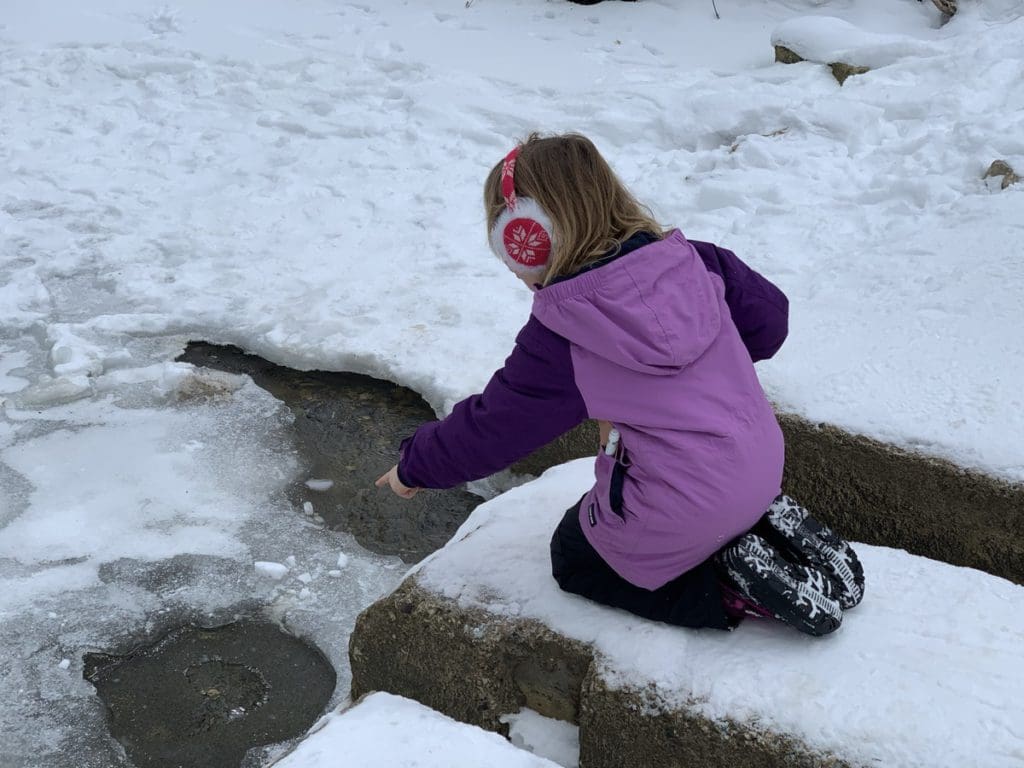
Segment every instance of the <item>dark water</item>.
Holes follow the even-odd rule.
[[[302,735],[322,713],[335,689],[336,673],[320,651],[269,623],[245,619],[222,627],[207,629],[189,626],[174,631],[153,645],[123,655],[87,654],[85,658],[85,678],[94,684],[109,713],[110,730],[138,768],[228,768],[240,765],[249,748],[279,742]]]
[[[257,384],[288,405],[294,415],[295,437],[304,471],[303,478],[288,493],[299,514],[307,501],[330,528],[350,532],[362,546],[379,553],[397,555],[408,562],[415,562],[444,545],[481,499],[463,490],[422,492],[411,500],[402,500],[387,490],[375,489],[373,482],[396,462],[399,443],[421,424],[436,417],[430,407],[418,394],[395,384],[356,374],[315,371],[303,372],[281,367],[234,347],[191,342],[178,360],[230,373],[248,374]],[[311,490],[303,481],[310,478],[332,481],[333,485],[326,491]]]

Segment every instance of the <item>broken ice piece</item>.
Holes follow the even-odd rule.
[[[303,510],[306,515],[312,516],[314,513],[314,508],[312,503],[308,501],[303,502]]]
[[[340,578],[342,575],[342,571],[338,570],[329,570],[327,575],[333,578]]]
[[[299,581],[305,584],[309,584],[313,579],[310,573],[306,572],[297,577]]]
[[[349,559],[348,555],[343,552],[339,554],[337,561],[337,568],[342,569],[348,565]]]
[[[333,485],[333,481],[328,479],[310,479],[306,481],[305,485],[312,490],[321,492],[329,490]]]
[[[299,593],[299,598],[303,600],[311,599],[312,595],[311,591],[307,588],[302,588]]]
[[[287,564],[289,568],[294,568],[296,564],[296,559],[294,555],[290,555],[285,559],[285,563]]]
[[[275,580],[279,580],[288,572],[289,568],[285,565],[279,563],[266,561],[255,561],[254,566],[257,574],[268,577]]]
[[[58,665],[59,669],[66,670],[70,667],[70,659],[64,658]]]

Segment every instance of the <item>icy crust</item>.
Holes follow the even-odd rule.
[[[111,390],[91,398],[24,412],[9,401],[0,414],[0,645],[4,650],[0,686],[13,693],[0,704],[0,763],[6,768],[65,766],[73,763],[81,768],[119,768],[128,762],[107,731],[103,704],[83,675],[83,654],[144,645],[189,622],[211,627],[256,613],[279,622],[321,649],[338,672],[334,703],[345,697],[351,677],[344,648],[356,614],[400,579],[402,562],[366,553],[349,538],[303,520],[283,496],[298,473],[287,408],[246,378],[196,371],[189,366],[148,361],[140,350],[133,351],[142,367],[115,371],[124,377],[115,387],[105,374],[96,380]],[[0,394],[26,384],[14,371],[32,371],[32,355],[17,351],[0,356]]]
[[[587,7],[530,0],[489,3],[350,4],[311,0],[299,9],[186,0],[148,13],[123,0],[107,0],[86,10],[71,4],[58,16],[27,11],[3,21],[0,84],[10,107],[0,111],[5,174],[0,180],[1,321],[11,329],[41,329],[53,350],[50,379],[26,393],[26,406],[89,396],[97,377],[128,364],[118,357],[126,335],[177,334],[236,344],[286,366],[363,372],[413,386],[441,413],[482,386],[504,359],[529,310],[529,296],[487,251],[480,201],[481,180],[516,138],[534,129],[586,131],[665,224],[730,247],[786,290],[792,302],[791,337],[778,358],[760,369],[769,394],[786,410],[1014,480],[1024,480],[1017,435],[1024,433],[1024,339],[1019,332],[1022,277],[1006,250],[1024,237],[1023,188],[993,189],[979,179],[995,157],[1024,168],[1023,5],[1017,0],[966,4],[947,26],[929,3],[767,4],[712,20],[706,5],[685,2]],[[830,51],[852,45],[892,64],[839,88],[816,68],[772,66],[768,30],[792,16],[819,13],[857,25],[856,35],[836,19],[799,20],[780,26],[789,42]],[[512,74],[493,52],[506,46],[512,28],[521,62]]]
[[[809,16],[789,19],[777,26],[771,36],[772,45],[785,47],[807,60],[822,63],[841,62],[847,64],[872,68],[887,66],[907,57],[933,57],[943,54],[943,48],[939,45],[906,35],[867,32],[840,18],[824,16]]]
[[[593,483],[592,461],[583,459],[550,470],[542,478],[480,505],[447,546],[423,563],[416,574],[421,585],[469,607],[482,607],[496,614],[538,619],[560,634],[592,644],[600,652],[602,674],[613,687],[652,691],[658,706],[688,708],[716,721],[728,720],[796,738],[816,750],[832,752],[854,764],[961,768],[1016,764],[1024,759],[1024,701],[1019,694],[1024,682],[1019,650],[1024,647],[1024,588],[986,574],[879,547],[856,545],[867,575],[867,593],[862,605],[847,613],[841,630],[826,639],[809,638],[774,622],[750,620],[733,633],[676,629],[645,621],[559,591],[550,574],[547,542],[562,513]]]
[[[460,723],[408,699],[386,693],[373,693],[349,709],[326,716],[293,752],[275,764],[275,768],[339,768],[344,765],[364,768],[467,768],[558,768],[557,764],[513,746],[500,736],[476,727]]]

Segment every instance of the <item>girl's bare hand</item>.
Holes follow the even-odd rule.
[[[376,487],[381,488],[388,486],[397,495],[405,499],[410,499],[416,495],[421,489],[417,488],[411,488],[404,485],[399,478],[397,470],[397,465],[395,465],[383,475],[375,481]]]

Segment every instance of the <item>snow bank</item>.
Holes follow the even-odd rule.
[[[366,697],[350,709],[327,716],[314,731],[290,754],[275,764],[276,768],[342,768],[350,765],[365,768],[476,768],[557,768],[557,764],[515,747],[499,736],[476,727],[459,723],[413,701],[385,693],[378,693]]]
[[[941,55],[943,50],[939,45],[906,35],[867,32],[842,19],[825,16],[809,16],[789,19],[777,26],[770,39],[773,45],[786,47],[806,60],[822,63],[840,62],[851,65],[868,67],[872,69],[889,65],[908,57],[932,57]]]

